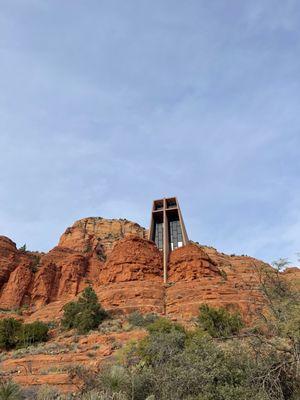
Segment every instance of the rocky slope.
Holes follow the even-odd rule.
[[[239,309],[247,319],[251,319],[261,305],[261,297],[258,289],[259,281],[258,269],[270,267],[263,262],[250,257],[225,255],[212,248],[191,243],[172,252],[170,256],[167,285],[163,285],[162,272],[162,256],[154,243],[146,240],[146,230],[135,223],[125,220],[109,220],[101,218],[86,218],[76,222],[64,232],[56,247],[46,254],[33,253],[18,250],[13,242],[5,237],[0,237],[0,309],[10,310],[26,307],[27,318],[31,320],[38,319],[51,320],[60,318],[61,310],[64,304],[74,298],[88,285],[92,284],[104,307],[115,313],[128,313],[137,309],[143,312],[153,312],[168,315],[175,319],[188,319],[197,314],[199,305],[205,302],[213,305]],[[285,271],[286,278],[292,280],[299,272],[298,268]]]
[[[131,340],[138,340],[145,336],[145,331],[134,329],[127,330],[126,325],[122,325],[122,321],[115,321],[115,327],[108,332],[93,332],[87,336],[79,336],[73,331],[69,331],[60,333],[55,330],[52,331],[50,340],[35,347],[31,347],[24,349],[15,350],[4,354],[0,354],[0,376],[9,377],[22,386],[31,388],[47,385],[57,388],[61,392],[69,393],[78,391],[82,383],[73,379],[70,370],[78,366],[85,367],[96,371],[102,363],[109,362],[118,350],[127,342]]]
[[[75,222],[61,237],[57,246],[46,254],[27,252],[17,249],[15,243],[6,237],[0,236],[0,318],[11,316],[24,319],[27,323],[35,320],[52,321],[60,319],[63,305],[74,298],[88,285],[92,285],[104,307],[116,316],[113,321],[126,321],[123,316],[135,310],[143,312],[153,312],[167,316],[174,320],[188,321],[197,314],[201,303],[207,303],[214,306],[224,306],[230,309],[240,309],[246,321],[252,321],[263,304],[259,288],[260,272],[262,268],[272,268],[267,264],[250,257],[242,256],[229,256],[219,252],[213,248],[191,243],[184,247],[177,249],[170,254],[168,270],[168,284],[163,283],[162,255],[153,242],[146,239],[146,230],[137,224],[126,220],[108,220],[100,218],[88,218]],[[25,386],[48,384],[53,385],[66,392],[76,390],[76,384],[70,380],[67,370],[70,366],[78,364],[94,367],[105,360],[109,360],[115,350],[128,340],[142,337],[145,333],[141,331],[126,331],[126,327],[116,326],[114,330],[107,333],[95,332],[90,335],[79,337],[74,333],[61,333],[53,331],[51,341],[30,350],[17,350],[13,353],[0,354],[0,372],[13,376],[15,381]],[[300,285],[300,268],[289,268],[283,274],[287,280]],[[21,307],[23,316],[18,315]]]

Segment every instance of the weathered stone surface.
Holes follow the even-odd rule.
[[[300,268],[294,267],[288,267],[283,273],[283,275],[287,281],[291,283],[291,285],[295,287],[300,289]]]
[[[43,319],[48,320],[60,318],[63,305],[77,296],[88,285],[92,285],[104,307],[115,313],[128,313],[137,309],[143,312],[154,312],[167,315],[175,319],[188,319],[198,314],[199,304],[204,303],[231,308],[238,308],[248,320],[252,319],[262,305],[262,298],[259,288],[259,269],[272,267],[251,257],[225,255],[212,248],[191,243],[185,247],[177,249],[170,254],[168,273],[168,284],[164,285],[163,280],[162,255],[153,242],[145,239],[145,230],[135,223],[125,220],[105,220],[101,218],[87,218],[77,222],[62,235],[58,246],[46,254],[26,252],[18,250],[13,242],[5,237],[0,237],[0,308],[7,309],[17,308],[25,304],[29,305],[30,320]],[[300,270],[296,268],[286,269],[283,275],[288,280],[295,282],[299,281]]]
[[[146,230],[136,223],[123,219],[106,219],[99,217],[91,217],[89,218],[82,219],[74,223],[72,227],[67,228],[65,232],[61,237],[59,242],[59,246],[69,248],[80,252],[87,253],[93,251],[103,256],[108,255],[114,244],[117,240],[121,239],[130,234],[144,238],[146,237]]]
[[[30,304],[35,310],[51,302],[60,301],[64,303],[71,298],[75,297],[89,284],[95,286],[99,285],[99,277],[107,256],[111,251],[115,242],[131,234],[142,238],[146,235],[145,230],[137,224],[126,220],[106,220],[102,218],[87,218],[77,222],[62,235],[58,246],[46,254],[19,251],[14,242],[4,236],[0,237],[0,308],[6,309],[19,307],[25,303]]]
[[[162,261],[162,255],[153,242],[141,238],[136,236],[130,235],[116,243],[100,273],[100,286],[97,292],[102,304],[111,311],[129,313],[135,310],[139,310],[143,312],[147,312],[164,313],[164,296]]]
[[[162,282],[162,255],[154,243],[136,236],[130,235],[116,243],[100,273],[100,284],[104,285],[110,283],[116,282],[137,281],[155,281]]]
[[[177,249],[170,254],[168,273],[168,281],[172,282],[191,281],[204,278],[205,277],[219,277],[221,274],[216,262],[212,260],[204,250],[194,243],[191,243],[186,246]]]
[[[205,303],[218,307],[222,306],[231,309],[238,309],[244,316],[249,321],[253,319],[262,305],[262,296],[258,289],[259,283],[259,278],[258,269],[266,265],[260,261],[249,257],[232,257],[218,253],[215,249],[193,244],[177,249],[171,253],[169,265],[169,286],[166,291],[166,314],[181,319],[185,319],[190,318],[198,314],[200,304]]]
[[[148,281],[130,281],[113,283],[96,288],[96,292],[102,305],[109,311],[115,314],[123,313],[128,314],[137,310],[144,313],[151,313],[164,314],[164,309],[165,291],[164,287],[160,282],[154,281]]]
[[[31,254],[20,251],[17,249],[15,243],[7,237],[0,236],[0,308],[5,309],[15,308],[19,307],[25,298],[32,278],[32,274],[30,268],[33,261]]]
[[[0,236],[0,290],[4,284],[8,281],[10,275],[19,264],[20,262],[24,261],[24,256],[23,258],[18,250],[17,251],[16,245],[13,241],[8,238],[4,236]]]
[[[20,264],[16,268],[10,275],[7,284],[5,285],[0,298],[1,300],[1,309],[10,309],[19,308],[26,300],[26,296],[28,302],[28,294],[33,277],[33,273],[31,269],[28,265]]]
[[[34,305],[38,307],[53,301],[76,297],[76,296],[80,290],[80,285],[86,274],[88,265],[88,261],[83,255],[79,254],[72,250],[59,247],[56,247],[41,259],[41,263],[38,271],[35,276],[31,296],[31,300]]]

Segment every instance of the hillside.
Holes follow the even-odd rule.
[[[125,220],[109,220],[101,218],[88,218],[75,222],[61,237],[57,246],[47,253],[30,252],[17,249],[13,241],[5,237],[0,237],[0,317],[14,316],[27,322],[38,320],[53,323],[50,342],[29,351],[21,350],[0,355],[2,374],[14,376],[15,380],[23,385],[38,385],[46,383],[55,385],[64,391],[76,390],[75,386],[68,381],[67,367],[78,364],[95,367],[105,360],[110,359],[116,349],[130,339],[144,336],[144,331],[128,327],[125,315],[137,310],[143,313],[156,313],[187,324],[198,314],[200,304],[205,303],[214,306],[222,306],[232,310],[239,310],[247,323],[253,321],[263,306],[262,297],[259,288],[261,268],[272,268],[262,261],[246,256],[225,255],[210,247],[202,246],[193,242],[172,252],[169,259],[168,276],[168,283],[164,285],[162,277],[162,257],[154,243],[146,239],[146,230],[135,223]],[[64,304],[74,299],[89,285],[93,287],[101,303],[115,318],[106,331],[93,332],[89,335],[79,337],[72,333],[61,333],[58,328]],[[300,269],[292,268],[285,271],[284,276],[291,281],[299,281]]]

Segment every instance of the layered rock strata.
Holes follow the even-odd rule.
[[[105,220],[101,218],[87,218],[77,222],[62,235],[58,245],[47,254],[34,253],[18,250],[13,242],[5,237],[0,237],[0,309],[15,309],[26,305],[28,309],[28,320],[38,319],[49,320],[60,318],[63,305],[77,296],[88,285],[92,285],[104,307],[114,313],[127,313],[137,310],[167,315],[175,319],[189,319],[198,314],[199,305],[203,303],[241,310],[245,318],[252,320],[262,306],[262,297],[259,290],[260,278],[259,271],[263,268],[272,268],[267,264],[250,257],[242,256],[229,256],[218,252],[213,248],[191,243],[184,247],[175,250],[170,254],[168,270],[168,284],[163,283],[162,255],[153,242],[145,239],[146,231],[137,224],[126,220]],[[300,269],[287,270],[283,275],[290,281],[297,281]]]
[[[253,319],[262,306],[262,297],[259,288],[259,278],[258,269],[263,267],[265,264],[249,257],[233,257],[222,255],[218,258],[219,253],[211,251],[210,254],[205,247],[194,244],[189,245],[175,250],[170,254],[169,269],[169,286],[166,290],[166,313],[184,319],[190,318],[198,314],[200,304],[205,303],[217,307],[222,306],[232,310],[237,310],[241,311],[245,318],[249,320]]]
[[[164,290],[162,276],[162,255],[154,243],[136,236],[129,236],[117,242],[109,256],[100,273],[100,286],[98,290],[99,297],[104,306],[111,311],[121,311],[127,313],[136,310],[147,312],[164,313]]]
[[[58,246],[71,249],[83,253],[88,253],[92,251],[96,252],[100,256],[104,257],[109,254],[112,249],[114,243],[119,240],[130,234],[143,238],[146,238],[146,230],[136,223],[123,219],[106,219],[99,217],[95,217],[93,218],[85,218],[75,222],[72,227],[67,228],[65,232],[61,237]]]

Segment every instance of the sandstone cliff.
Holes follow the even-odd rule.
[[[86,218],[75,222],[72,227],[67,228],[65,232],[61,237],[58,246],[68,248],[79,252],[86,253],[94,251],[101,256],[105,256],[110,253],[113,245],[116,241],[130,234],[143,238],[146,237],[146,230],[136,223],[123,219],[106,219],[99,217],[95,217],[93,218]]]
[[[259,288],[259,277],[258,270],[269,266],[263,262],[250,257],[225,255],[212,248],[193,243],[173,251],[170,255],[168,271],[168,284],[163,284],[162,257],[154,243],[146,239],[146,230],[137,224],[126,220],[108,220],[101,218],[86,218],[74,223],[61,237],[57,246],[46,254],[26,252],[17,249],[15,244],[8,238],[0,237],[0,309],[16,309],[26,304],[28,319],[39,319],[50,320],[59,318],[64,304],[74,298],[88,285],[92,285],[104,307],[114,313],[128,313],[137,309],[143,312],[154,312],[170,316],[175,319],[188,319],[197,314],[201,303],[240,309],[246,319],[252,319],[262,304]],[[292,280],[300,271],[296,268],[284,272],[287,279]]]
[[[188,321],[197,314],[201,303],[207,303],[214,306],[222,306],[232,309],[239,309],[246,321],[253,321],[264,303],[259,289],[261,268],[272,268],[267,264],[254,258],[242,256],[230,256],[219,252],[215,249],[190,242],[187,246],[174,250],[170,255],[168,269],[168,284],[163,283],[162,255],[153,242],[146,240],[146,231],[137,224],[126,220],[107,220],[100,218],[87,218],[76,222],[61,237],[57,246],[46,254],[21,251],[17,249],[15,243],[6,237],[0,236],[0,318],[10,316],[30,322],[35,320],[52,321],[61,318],[63,304],[75,298],[88,284],[93,286],[103,306],[113,314],[122,314],[112,319],[114,330],[93,332],[87,336],[78,336],[71,332],[60,332],[56,327],[51,332],[51,338],[49,342],[32,350],[16,351],[16,354],[1,354],[1,373],[10,377],[23,386],[37,386],[46,384],[57,387],[62,392],[76,391],[78,387],[71,381],[67,371],[74,363],[95,368],[112,357],[115,351],[129,340],[142,338],[146,333],[141,330],[126,332],[126,318],[122,315],[137,310],[144,312],[153,312],[167,316],[174,320]],[[300,286],[300,268],[289,268],[282,274],[288,281]],[[25,308],[21,316],[14,312],[21,307]]]
[[[17,249],[15,243],[8,238],[0,236],[0,309],[15,309],[25,305],[34,310],[53,302],[58,301],[63,303],[73,298],[89,284],[98,286],[100,271],[115,242],[131,234],[141,238],[145,237],[147,231],[137,224],[126,220],[109,220],[101,218],[87,218],[75,222],[73,226],[69,227],[61,237],[58,246],[46,254],[26,252]]]

